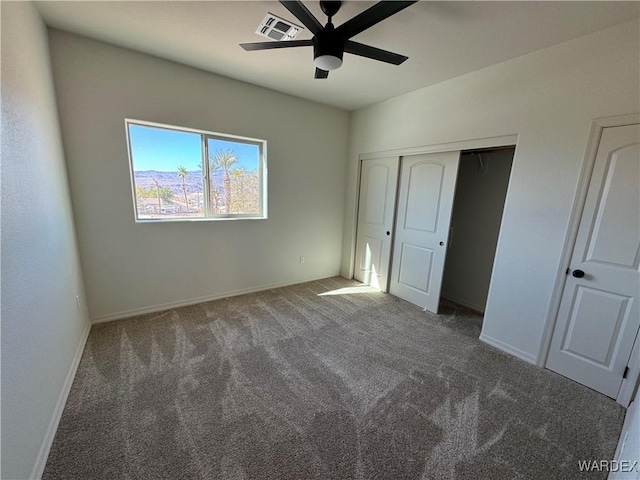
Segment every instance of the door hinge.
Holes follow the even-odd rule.
[[[627,366],[626,365],[622,378],[625,379],[626,379],[629,371],[629,367]]]
[[[567,268],[565,273],[567,276],[570,272],[570,268]]]

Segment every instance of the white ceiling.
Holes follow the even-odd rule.
[[[360,34],[354,40],[409,56],[405,64],[394,66],[347,54],[342,68],[332,72],[327,80],[315,80],[312,47],[246,52],[237,44],[267,40],[254,33],[267,11],[300,24],[281,4],[271,1],[43,1],[36,4],[48,25],[206,70],[240,80],[347,110],[352,110],[414,90],[441,82],[506,60],[639,17],[640,2],[603,2],[451,1],[421,1]],[[337,27],[375,2],[346,1],[333,21]],[[304,2],[323,24],[327,21],[316,0]],[[305,30],[298,38],[311,38],[311,33]]]

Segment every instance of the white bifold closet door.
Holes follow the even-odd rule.
[[[460,155],[459,151],[407,156],[402,158],[394,241],[390,287],[390,293],[395,295],[434,313],[438,313],[441,288]]]

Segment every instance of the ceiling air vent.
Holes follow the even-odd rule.
[[[279,41],[286,41],[295,39],[297,36],[304,28],[290,22],[271,13],[267,13],[267,14],[257,29],[256,33],[267,38]]]

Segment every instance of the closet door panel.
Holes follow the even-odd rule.
[[[392,232],[394,223],[395,205],[399,161],[398,157],[362,160],[356,240],[356,256],[354,278],[381,290],[386,291],[388,287],[388,272],[391,254]]]
[[[403,157],[401,169],[397,216],[390,286],[391,293],[435,313],[438,309],[444,266],[460,152],[449,152]]]

